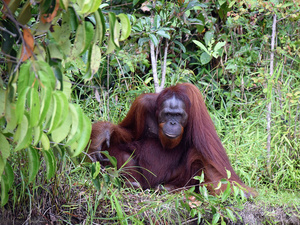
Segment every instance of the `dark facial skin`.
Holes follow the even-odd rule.
[[[178,99],[173,96],[173,97],[164,101],[161,108],[162,108],[158,115],[158,121],[161,127],[163,132],[166,137],[171,139],[176,138],[181,135],[182,135],[183,131],[183,128],[186,126],[187,122],[188,116],[185,110],[186,108],[184,102]]]

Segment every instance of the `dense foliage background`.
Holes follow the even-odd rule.
[[[256,189],[260,196],[254,201],[258,208],[273,206],[287,209],[289,216],[299,218],[300,192],[300,34],[300,4],[296,1],[249,1],[237,0],[199,1],[195,0],[161,1],[42,0],[38,1],[22,0],[1,0],[0,27],[1,52],[0,65],[0,146],[1,216],[10,220],[33,222],[37,218],[47,222],[84,223],[162,223],[188,223],[193,221],[215,223],[240,219],[232,205],[243,205],[245,200],[238,195],[229,198],[226,193],[218,198],[202,193],[198,195],[188,191],[184,194],[174,194],[126,190],[121,187],[122,171],[112,167],[105,170],[96,163],[90,163],[83,151],[88,144],[91,128],[91,121],[108,120],[117,123],[125,116],[133,100],[141,93],[159,91],[164,87],[181,82],[192,82],[201,90],[219,135],[238,174],[246,184]],[[267,220],[276,222],[276,215],[270,215]]]

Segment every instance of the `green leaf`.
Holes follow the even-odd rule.
[[[23,88],[21,92],[22,93],[19,93],[18,99],[16,105],[16,116],[17,124],[20,124],[22,121],[24,115],[26,99],[27,94],[30,89],[30,87],[26,86],[28,87]]]
[[[213,31],[207,31],[204,36],[204,40],[206,45],[208,45],[213,41],[214,33]]]
[[[98,9],[98,10],[94,12],[95,19],[96,23],[95,26],[94,43],[100,42],[99,43],[99,45],[101,45],[105,35],[105,31],[106,29],[105,24],[105,20],[103,15],[100,9]]]
[[[155,35],[153,34],[149,34],[149,36],[151,40],[155,47],[158,46],[159,42]]]
[[[3,158],[3,160],[5,160],[9,157],[10,153],[10,147],[9,143],[6,138],[1,132],[0,135],[0,151]],[[1,172],[0,174],[1,176]]]
[[[97,160],[97,162],[93,162],[92,165],[92,174],[93,178],[92,180],[94,185],[98,191],[102,188],[101,187],[99,177],[100,168],[100,164]],[[99,168],[99,172],[95,172],[98,171]]]
[[[90,66],[92,74],[93,75],[97,72],[100,66],[101,58],[101,51],[98,45],[94,44],[93,45],[91,51]]]
[[[116,19],[116,15],[114,13],[110,12],[109,13],[109,25],[110,39],[113,43],[116,46],[114,47],[119,47],[119,40],[120,30],[120,26],[117,20]]]
[[[7,99],[6,101],[5,114],[6,124],[7,122],[5,129],[4,128],[3,133],[14,133],[14,131],[17,125],[16,111],[16,104],[12,103]]]
[[[46,117],[48,111],[51,103],[52,90],[50,88],[46,87],[45,87],[41,89],[41,99],[40,114],[39,118],[40,118],[38,125],[40,125],[45,122],[44,121]]]
[[[44,87],[48,87],[52,89],[50,90],[54,90],[56,85],[56,79],[53,71],[49,64],[43,61],[37,61],[37,66],[38,76],[40,80],[42,88]]]
[[[32,17],[31,12],[31,2],[29,1],[27,1],[24,6],[23,6],[21,11],[20,11],[18,16],[17,21],[23,25],[26,25],[31,18]]]
[[[43,155],[45,159],[46,167],[46,172],[47,176],[46,177],[48,181],[54,176],[56,170],[56,166],[55,159],[54,155],[52,151],[43,150]]]
[[[77,28],[76,34],[73,46],[72,46],[70,54],[71,58],[71,60],[75,60],[83,51],[86,45],[86,39],[85,41],[86,36],[85,32],[85,28],[84,24],[79,24]]]
[[[93,162],[94,172],[93,170],[92,175],[93,179],[96,179],[100,172],[101,167],[99,162],[97,161],[98,162]]]
[[[50,148],[50,142],[48,136],[43,132],[42,132],[40,140],[43,148],[45,150],[49,150]]]
[[[203,65],[204,65],[210,62],[211,60],[211,56],[205,52],[203,52],[200,57],[200,60]]]
[[[117,161],[115,157],[111,156],[110,156],[108,151],[101,151],[101,154],[105,155],[107,157],[114,168],[117,168]]]
[[[94,27],[92,23],[90,22],[85,21],[84,26],[85,24],[85,36],[86,34],[85,41],[86,39],[84,50],[81,52],[85,52],[90,46],[93,40],[94,34]]]
[[[229,181],[228,181],[226,190],[223,192],[222,197],[222,202],[225,202],[227,200],[231,193],[231,185]]]
[[[27,62],[21,65],[19,72],[18,83],[17,90],[19,94],[21,93],[23,89],[28,87],[29,85],[30,87],[29,80],[31,79],[30,77],[34,74],[30,71],[31,65],[31,64],[29,60]]]
[[[40,165],[40,161],[39,157],[38,150],[32,147],[30,147],[27,149],[28,157],[28,164],[29,176],[28,180],[30,184],[35,178],[39,170]]]
[[[68,114],[68,102],[66,97],[64,93],[60,91],[57,91],[53,92],[53,99],[52,97],[53,103],[53,112],[49,127],[48,133],[50,133],[62,123],[65,119]]]
[[[181,42],[174,40],[174,43],[179,46],[183,53],[187,52],[186,51],[186,48],[185,47]]]
[[[8,186],[4,180],[5,179],[1,179],[1,207],[3,207],[8,201]]]
[[[1,88],[0,89],[0,118],[2,118],[5,114],[5,105],[6,95],[6,91]]]
[[[8,186],[8,190],[9,189],[12,187],[14,179],[14,173],[12,168],[10,164],[7,162],[5,165],[5,174],[3,174],[4,181],[5,181]]]
[[[81,131],[80,139],[78,140],[76,149],[75,150],[72,154],[71,156],[74,157],[78,155],[85,149],[87,145],[90,140],[91,131],[92,127],[90,119],[84,114],[82,112],[83,120],[83,129]]]
[[[18,151],[24,148],[28,147],[28,146],[31,142],[32,138],[31,133],[32,133],[32,129],[29,128],[28,115],[24,113],[22,121],[19,125],[14,135],[14,140],[18,142],[15,148],[15,151]]]
[[[33,127],[37,125],[39,121],[40,107],[39,94],[37,90],[33,87],[31,88],[30,88],[28,93],[29,107],[29,111],[30,127]]]
[[[69,5],[69,0],[60,0],[60,3],[62,3],[63,9],[67,10]]]
[[[164,30],[159,30],[155,33],[158,35],[162,37],[164,37],[168,39],[170,39],[170,37],[169,33],[168,33]]]
[[[237,220],[232,211],[228,208],[226,208],[227,216],[234,222]]]
[[[214,50],[216,53],[218,51],[225,46],[226,42],[225,41],[223,42],[219,42],[215,45]]]
[[[79,139],[81,132],[80,132],[83,128],[83,119],[82,112],[79,106],[78,105],[70,104],[69,105],[69,109],[71,113],[72,117],[72,125],[70,133],[66,144],[69,145],[73,144],[77,139]]]
[[[51,134],[51,139],[52,137],[53,142],[57,143],[61,143],[68,135],[69,134],[72,122],[72,117],[71,112],[68,112],[68,115],[61,125],[54,130],[53,130]]]
[[[35,126],[33,129],[33,135],[34,139],[33,146],[36,146],[40,140],[41,139],[42,131],[40,126]]]
[[[2,180],[2,175],[5,168],[6,163],[6,159],[5,161],[0,153],[0,180]]]
[[[121,27],[122,31],[120,41],[123,41],[128,38],[131,32],[131,26],[130,21],[127,15],[122,13],[117,16],[120,18],[121,23]]]
[[[93,0],[92,3],[92,5],[89,10],[89,13],[93,13],[93,12],[97,11],[97,10],[99,7],[102,1],[103,0]]]
[[[217,224],[220,218],[220,214],[219,213],[215,213],[213,216],[212,223],[212,225]]]
[[[210,54],[206,47],[200,42],[196,40],[193,40],[194,43],[209,55],[210,55]]]

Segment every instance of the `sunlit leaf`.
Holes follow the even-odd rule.
[[[45,157],[46,169],[46,178],[48,181],[54,176],[56,169],[56,167],[55,158],[53,153],[50,149],[49,151],[45,150],[43,152],[44,159]]]
[[[101,58],[101,51],[98,45],[94,44],[92,47],[91,51],[90,66],[92,74],[93,75],[97,72],[100,66]]]
[[[90,119],[84,114],[82,114],[83,118],[83,129],[81,131],[80,139],[78,140],[76,149],[74,151],[72,155],[72,157],[74,157],[78,155],[85,149],[87,145],[90,140],[91,131],[92,127]]]
[[[120,41],[123,41],[128,38],[131,32],[131,26],[130,21],[127,15],[122,13],[117,16],[120,18],[121,24],[121,29],[122,31]]]
[[[9,143],[4,135],[0,133],[0,151],[3,158],[3,160],[5,160],[9,157],[10,153],[10,147]]]

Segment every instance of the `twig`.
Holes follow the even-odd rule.
[[[271,168],[270,161],[271,143],[271,115],[272,103],[272,99],[271,96],[269,100],[268,98],[269,103],[267,105],[267,135],[268,133],[267,140],[267,167],[269,170],[269,172]],[[274,14],[273,19],[272,32],[271,45],[270,64],[270,78],[268,79],[272,79],[274,70],[274,51],[275,45],[276,27],[276,14]]]

